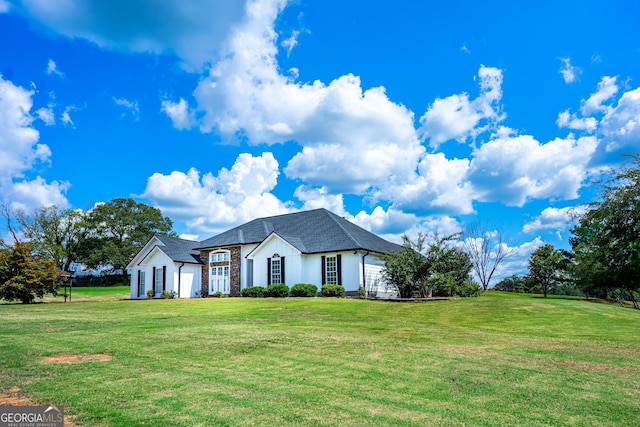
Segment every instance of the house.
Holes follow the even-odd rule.
[[[147,291],[152,290],[154,297],[160,297],[163,291],[175,291],[180,298],[190,298],[200,295],[201,288],[202,268],[203,263],[200,258],[200,253],[192,249],[198,242],[165,236],[156,235],[150,239],[131,261],[127,267],[131,274],[131,281],[130,298],[147,298]]]
[[[266,286],[277,283],[285,283],[290,287],[297,283],[312,283],[320,287],[324,284],[338,284],[344,286],[348,295],[357,295],[360,287],[364,286],[369,295],[385,296],[387,292],[381,277],[383,262],[380,256],[398,251],[401,247],[378,236],[325,209],[307,211],[256,219],[198,243],[193,242],[189,252],[192,257],[197,250],[201,264],[193,264],[201,269],[201,296],[207,296],[218,292],[239,297],[241,289],[252,286]],[[135,280],[135,267],[145,256],[141,253],[149,249],[149,242],[132,262],[132,298],[144,296],[135,289]],[[168,290],[176,290],[175,282],[164,287]],[[181,296],[191,297],[197,295],[180,292]],[[158,290],[158,279],[154,282]]]

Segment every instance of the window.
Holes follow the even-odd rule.
[[[271,262],[271,283],[273,284],[277,284],[282,283],[281,266],[280,258],[273,258]]]
[[[229,266],[220,266],[216,267],[211,267],[210,288],[210,293],[213,294],[217,292],[228,294],[230,290],[229,286],[229,282],[230,270]]]
[[[337,257],[335,256],[326,256],[326,262],[325,269],[326,273],[325,284],[338,284],[338,278]]]
[[[141,297],[146,296],[145,294],[145,290],[146,272],[144,271],[140,271],[139,269],[138,274],[138,296]]]
[[[220,252],[212,252],[210,255],[210,262],[220,262],[229,261],[230,257],[230,253],[227,251],[222,251]]]
[[[165,278],[164,274],[166,267],[156,268],[154,266],[154,287],[155,293],[156,295],[161,294],[164,289],[164,282]]]
[[[275,254],[270,258],[268,258],[267,272],[267,276],[268,284],[275,284],[286,283],[285,274],[285,257]]]

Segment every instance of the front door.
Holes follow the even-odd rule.
[[[220,266],[218,267],[211,267],[210,289],[210,293],[213,294],[217,292],[220,292],[224,294],[229,294],[229,266]]]

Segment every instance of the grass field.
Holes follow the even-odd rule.
[[[346,299],[217,299],[90,302],[74,304],[0,305],[0,395],[24,396],[40,404],[64,405],[76,425],[97,426],[339,425],[346,426],[397,425],[438,426],[640,426],[640,311],[576,300],[490,292],[480,298],[424,303],[396,303]]]

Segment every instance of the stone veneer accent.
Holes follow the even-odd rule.
[[[204,264],[202,270],[202,285],[201,289],[203,297],[209,297],[209,279],[210,267],[218,265],[226,265],[226,262],[209,262],[211,252],[222,250],[230,250],[230,296],[240,296],[241,278],[241,264],[242,260],[241,255],[241,250],[240,246],[235,246],[233,247],[224,247],[200,251],[200,258]]]

